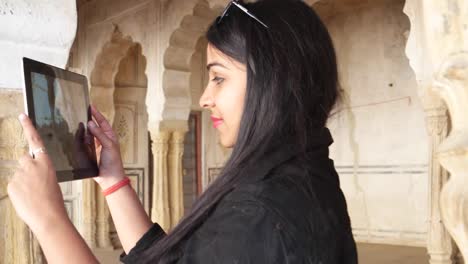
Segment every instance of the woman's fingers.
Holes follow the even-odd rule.
[[[28,142],[29,148],[34,155],[35,156],[37,156],[37,159],[42,159],[44,155],[40,155],[45,152],[45,147],[40,136],[31,121],[25,114],[21,114],[19,117],[20,122],[23,128],[23,130],[25,137]]]
[[[41,138],[31,121],[26,115],[22,114],[19,119],[31,151],[36,157],[34,158],[29,155],[22,156],[19,160],[19,167],[8,183],[7,190],[11,201],[19,217],[29,226],[32,231],[36,233],[40,230],[51,227],[55,225],[52,221],[57,223],[63,219],[68,220],[61,191],[57,181],[55,169],[47,154],[45,156],[45,147]]]
[[[109,139],[110,139],[116,143],[118,142],[117,136],[115,134],[112,127],[108,121],[105,117],[101,112],[99,112],[95,106],[91,106],[91,112],[94,118],[98,124],[99,126]]]
[[[91,111],[92,115],[95,119],[99,125],[100,127],[109,129],[108,128],[112,129],[112,128],[103,114],[98,111],[95,106],[91,105]]]
[[[107,137],[107,136],[104,132],[101,127],[97,126],[95,122],[93,121],[89,121],[88,123],[88,127],[89,131],[93,134],[103,147],[109,148],[112,147],[113,143],[111,139]]]
[[[25,154],[27,155],[23,155],[18,161],[20,168],[24,168],[25,167],[30,163],[31,163],[33,159],[32,158],[29,154]]]

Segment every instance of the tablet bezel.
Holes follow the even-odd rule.
[[[89,97],[88,82],[85,76],[34,60],[29,58],[23,57],[24,78],[25,82],[24,92],[25,100],[25,109],[35,128],[37,128],[34,106],[34,100],[32,88],[32,73],[36,73],[51,76],[49,71],[53,70],[55,76],[52,77],[78,83],[83,87],[85,100],[87,105],[87,121],[92,120]],[[91,159],[92,163],[95,164],[95,168],[86,168],[79,171],[75,170],[61,171],[56,171],[57,175],[57,180],[60,182],[79,180],[98,176],[99,170],[97,165],[96,152],[94,144],[91,144],[94,160]],[[82,175],[86,173],[86,176]]]

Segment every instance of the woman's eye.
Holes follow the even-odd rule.
[[[220,77],[216,77],[211,80],[215,82],[218,84],[222,83],[224,80],[225,79]]]

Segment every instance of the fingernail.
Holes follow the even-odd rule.
[[[89,122],[88,125],[90,127],[95,127],[95,123],[93,122]]]
[[[23,113],[19,115],[19,120],[21,120],[21,121],[25,119],[26,117],[27,116]]]

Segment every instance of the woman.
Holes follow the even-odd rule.
[[[222,144],[233,149],[232,154],[219,177],[196,202],[193,208],[168,235],[158,225],[151,223],[133,190],[125,184],[105,197],[125,251],[121,259],[125,263],[264,263],[358,263],[345,200],[332,162],[328,157],[328,147],[333,141],[325,125],[328,117],[339,95],[335,52],[327,30],[313,10],[300,0],[266,0],[252,3],[231,2],[223,14],[210,27],[206,35],[208,40],[207,57],[210,80],[200,100],[200,105],[210,111]],[[21,167],[8,187],[11,199],[19,215],[31,228],[36,235],[50,263],[91,263],[97,262],[67,218],[53,168],[45,152],[33,159],[27,155],[20,160]],[[87,125],[102,146],[100,157],[100,175],[96,179],[103,190],[122,182],[124,175],[116,137],[109,124],[95,108],[91,110],[96,121]],[[41,148],[42,144],[28,118],[22,115],[21,121],[32,150]]]

